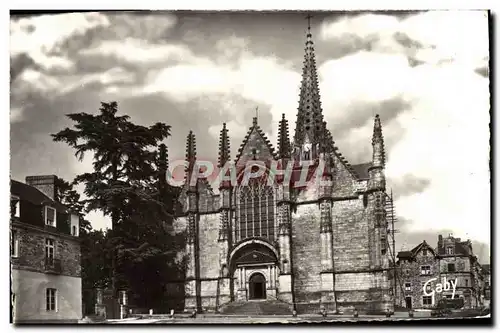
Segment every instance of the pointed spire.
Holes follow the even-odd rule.
[[[219,152],[219,158],[218,163],[219,163],[218,167],[221,168],[229,161],[230,157],[230,143],[228,133],[228,131],[226,127],[226,123],[223,123],[223,127],[221,131],[220,131]]]
[[[187,137],[186,152],[186,160],[187,164],[186,169],[186,179],[189,181],[193,172],[196,161],[196,140],[193,131],[190,131]]]
[[[373,153],[373,167],[385,167],[385,152],[384,141],[382,131],[382,127],[379,115],[377,114],[375,117],[373,135],[372,139]]]
[[[285,114],[283,112],[282,117],[282,118],[279,124],[278,135],[278,157],[282,159],[285,158],[290,158],[290,154],[291,152],[288,127],[288,122],[285,118]]]
[[[314,44],[312,38],[310,23],[309,22],[305,46],[305,52],[303,66],[299,103],[294,141],[295,146],[299,147],[303,145],[307,134],[313,145],[318,143],[322,146],[323,130],[323,118],[320,97],[318,78],[315,59],[314,48]],[[307,17],[310,21],[310,16]]]

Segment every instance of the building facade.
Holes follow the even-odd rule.
[[[482,268],[484,280],[484,287],[483,291],[484,297],[483,305],[486,307],[490,307],[491,295],[491,268],[490,264],[484,264],[486,265],[482,265]]]
[[[424,241],[410,251],[402,251],[398,253],[396,288],[396,305],[414,309],[427,309],[435,307],[441,298],[456,299],[462,299],[464,308],[468,309],[479,308],[484,305],[486,280],[484,271],[473,252],[471,242],[455,238],[451,235],[445,238],[439,234],[437,248],[434,249]],[[445,284],[451,281],[456,282],[455,292],[450,284],[450,288],[445,288]],[[442,290],[438,290],[437,284],[442,284]],[[428,291],[424,292],[424,284],[429,281],[425,287]]]
[[[75,322],[82,318],[81,273],[79,231],[79,217],[57,201],[56,176],[33,176],[26,178],[26,183],[11,180],[11,215],[10,232],[11,244],[10,248],[11,266],[11,273],[12,319],[14,323],[33,322]]]
[[[453,280],[457,279],[457,284],[455,297],[459,297],[464,299],[464,308],[476,308],[481,306],[480,301],[482,278],[478,273],[477,267],[478,265],[477,258],[473,253],[472,245],[470,240],[464,241],[451,235],[444,237],[439,234],[437,251],[440,259],[440,275],[441,279]],[[443,292],[443,297],[451,298],[451,291]]]
[[[288,123],[284,115],[279,124],[277,150],[272,146],[255,117],[234,161],[230,158],[229,131],[224,123],[220,133],[219,156],[219,174],[227,178],[219,183],[218,194],[206,180],[186,181],[181,196],[183,211],[175,222],[187,231],[187,268],[185,309],[216,310],[231,302],[246,302],[255,299],[277,300],[288,304],[300,313],[318,311],[322,306],[329,311],[354,309],[374,313],[393,311],[393,290],[388,276],[389,264],[386,221],[384,208],[386,195],[384,143],[380,118],[375,116],[372,143],[373,153],[365,164],[351,165],[338,150],[323,118],[312,35],[308,29],[295,133],[292,141],[289,137]],[[186,179],[190,180],[198,170],[195,133],[190,132],[187,139],[186,155],[187,167]],[[320,177],[323,182],[313,182],[307,186],[298,185],[304,165],[312,166],[309,170],[322,170]],[[245,181],[245,172],[259,166],[266,166],[262,177]],[[277,175],[271,183],[265,181],[270,175]],[[282,172],[273,169],[277,164]]]
[[[422,309],[434,307],[437,301],[435,294],[431,296],[427,295],[432,291],[439,278],[439,259],[434,249],[424,241],[410,251],[402,251],[398,253],[398,278],[396,279],[397,287],[396,285],[397,305],[411,309]],[[436,279],[429,283],[430,279]],[[428,291],[424,294],[424,288]]]

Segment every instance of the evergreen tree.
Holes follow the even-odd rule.
[[[80,194],[74,188],[73,184],[60,178],[56,178],[56,185],[58,200],[73,212],[78,214],[80,218],[80,233],[82,291],[82,300],[87,314],[93,312],[93,307],[95,303],[95,297],[94,290],[99,287],[109,285],[111,273],[110,246],[107,235],[103,230],[93,230],[90,222],[84,218],[85,212],[85,206],[81,199]]]
[[[66,115],[75,123],[73,128],[67,128],[52,135],[54,141],[66,143],[76,150],[75,156],[81,161],[86,153],[93,153],[93,172],[77,175],[73,184],[83,184],[85,196],[89,199],[83,200],[87,211],[98,210],[111,218],[112,227],[109,240],[112,250],[111,285],[115,297],[119,283],[126,286],[125,271],[117,272],[118,265],[121,266],[127,256],[139,253],[130,236],[137,233],[139,224],[149,225],[162,224],[168,217],[172,218],[154,189],[158,174],[155,162],[157,153],[154,149],[159,143],[170,135],[170,126],[159,122],[149,127],[133,124],[127,116],[117,116],[118,106],[116,102],[102,103],[99,114],[78,113]],[[147,256],[156,252],[146,251]]]

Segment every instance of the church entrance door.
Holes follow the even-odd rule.
[[[249,298],[252,299],[266,299],[266,280],[264,276],[260,273],[255,273],[250,277],[249,282]]]

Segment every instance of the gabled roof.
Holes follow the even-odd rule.
[[[411,250],[409,251],[399,251],[397,257],[401,259],[411,259],[415,258],[418,253],[423,249],[426,248],[426,249],[431,251],[434,256],[436,256],[436,252],[425,240]]]
[[[42,192],[35,187],[26,184],[12,179],[11,182],[11,195],[17,196],[22,200],[27,201],[35,205],[41,206],[48,205],[54,207],[57,211],[62,212],[66,212],[68,211],[67,207],[58,202],[54,201]]]
[[[252,128],[251,126],[245,137],[238,151],[238,153],[235,159],[235,164],[238,164],[238,162],[242,156],[243,151],[248,143],[250,138],[251,134],[255,132],[256,133],[261,137],[261,139],[265,144],[267,148],[268,148],[271,155],[274,159],[277,159],[277,157],[273,147],[270,141],[260,127],[257,122],[257,118],[254,118]]]

